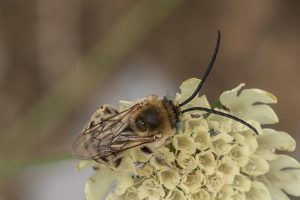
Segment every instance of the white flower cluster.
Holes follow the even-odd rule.
[[[214,109],[224,112],[230,113],[248,122],[258,130],[258,136],[252,130],[240,123],[228,118],[198,111],[194,111],[183,115],[175,135],[170,138],[170,143],[155,150],[153,154],[147,156],[138,148],[132,149],[126,154],[118,168],[111,171],[108,166],[91,161],[84,161],[79,164],[79,169],[90,165],[99,170],[86,183],[86,194],[88,200],[97,200],[101,199],[114,200],[233,200],[289,200],[288,195],[300,196],[300,164],[294,159],[288,156],[276,153],[276,150],[283,151],[294,151],[296,145],[294,139],[286,133],[266,128],[262,128],[261,125],[277,123],[279,119],[268,104],[276,103],[276,97],[265,91],[257,89],[241,89],[245,84],[241,84],[232,90],[224,92],[219,99],[222,106]],[[175,102],[180,102],[190,96],[199,82],[199,79],[189,79],[180,86],[181,93],[176,95]],[[183,108],[198,106],[210,107],[206,97],[202,96],[194,99]],[[127,107],[123,105],[123,109]]]

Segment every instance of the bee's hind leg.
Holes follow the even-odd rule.
[[[113,166],[116,168],[118,168],[120,165],[122,161],[123,157],[119,157],[121,158],[118,158],[113,161],[112,162]]]

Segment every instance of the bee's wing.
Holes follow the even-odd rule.
[[[140,104],[136,104],[124,111],[104,120],[100,122],[95,124],[89,123],[90,124],[75,140],[72,147],[72,155],[80,159],[92,159],[97,161],[101,159],[107,161],[112,159],[120,152],[133,147],[136,146],[153,141],[153,137],[143,137],[135,135],[133,131],[130,128],[130,119],[133,113],[137,111],[140,107]]]

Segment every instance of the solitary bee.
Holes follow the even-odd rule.
[[[258,134],[257,130],[247,122],[232,115],[204,107],[195,107],[184,109],[180,108],[185,105],[193,99],[199,92],[210,72],[216,59],[220,43],[220,31],[217,32],[217,40],[211,60],[197,87],[191,96],[182,102],[177,104],[165,97],[161,98],[154,95],[143,98],[135,102],[136,103],[126,110],[119,112],[111,106],[107,105],[103,106],[93,114],[90,120],[84,128],[81,134],[77,136],[72,147],[72,152],[74,156],[80,159],[93,160],[100,162],[110,162],[117,167],[121,161],[123,152],[134,147],[140,147],[143,152],[151,153],[153,148],[163,145],[176,129],[176,123],[180,121],[181,115],[186,112],[198,110],[227,117],[244,124]]]

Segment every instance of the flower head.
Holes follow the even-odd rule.
[[[86,194],[88,200],[100,199],[135,200],[161,200],[166,199],[171,200],[231,200],[235,199],[248,200],[262,199],[267,200],[289,200],[287,194],[294,196],[300,196],[300,164],[294,159],[286,155],[278,154],[275,150],[286,151],[292,151],[296,148],[294,139],[286,133],[267,128],[262,128],[261,125],[278,123],[278,117],[269,105],[278,102],[276,98],[268,92],[258,89],[243,89],[244,84],[240,84],[237,88],[222,93],[219,99],[222,106],[214,109],[234,115],[244,120],[256,128],[260,135],[255,135],[252,130],[240,123],[222,116],[196,111],[182,115],[175,134],[169,138],[170,142],[158,148],[150,155],[146,155],[138,148],[133,148],[125,154],[120,166],[112,171],[109,166],[91,161],[83,161],[78,168],[89,166],[99,168],[86,184]],[[180,102],[190,96],[199,82],[199,79],[189,79],[181,84],[181,92],[176,95],[175,102]],[[205,96],[194,99],[183,107],[187,108],[197,106],[211,108]],[[122,101],[120,108],[125,109],[130,107],[133,103]]]

